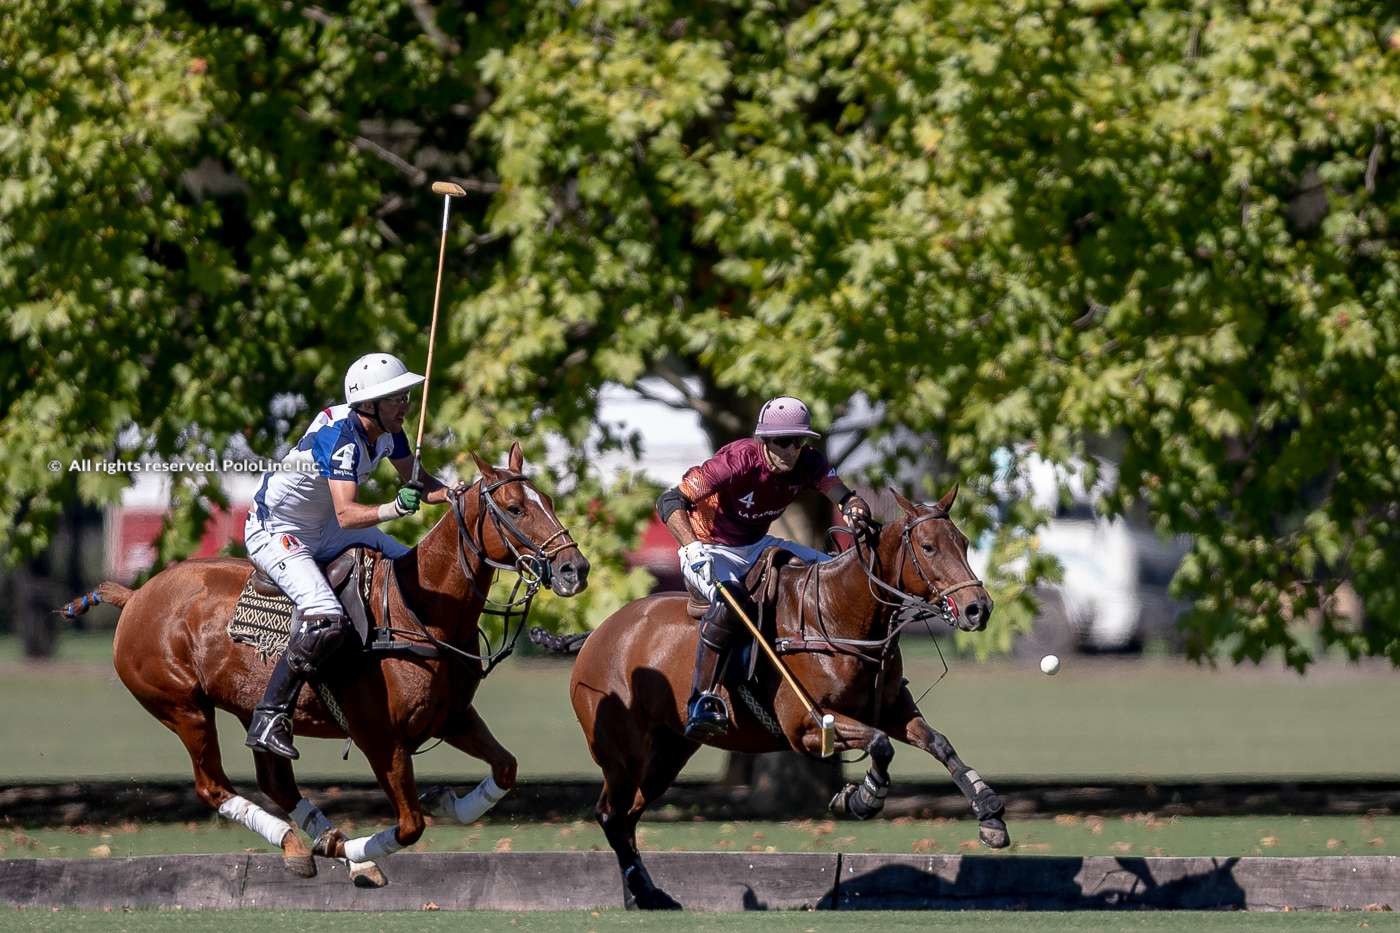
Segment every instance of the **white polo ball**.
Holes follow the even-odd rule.
[[[1040,663],[1040,668],[1043,673],[1047,675],[1053,675],[1057,673],[1060,667],[1060,660],[1055,654],[1050,654],[1042,657]]]

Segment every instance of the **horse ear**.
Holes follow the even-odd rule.
[[[508,463],[509,469],[512,473],[519,474],[523,472],[523,453],[519,442],[515,441],[512,445],[509,456]]]
[[[916,515],[916,507],[896,490],[892,487],[888,487],[900,508],[906,513],[911,516]]]
[[[959,484],[955,483],[953,487],[938,501],[937,506],[944,514],[950,514],[951,508],[957,496],[959,489]]]
[[[481,475],[488,478],[494,477],[495,473],[495,469],[481,458],[475,451],[471,451],[471,455]]]

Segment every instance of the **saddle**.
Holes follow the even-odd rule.
[[[779,546],[773,546],[764,550],[745,575],[744,587],[758,613],[751,620],[771,643],[775,637],[777,628],[775,610],[779,583],[782,569],[806,565],[795,554]],[[721,662],[721,681],[731,686],[749,681],[755,676],[758,654],[752,635],[746,627],[736,622],[740,627]],[[710,604],[702,601],[702,597],[687,586],[687,612],[693,620],[701,620]]]
[[[364,645],[369,643],[374,624],[367,605],[374,567],[380,556],[376,550],[353,546],[326,563],[317,562]],[[247,587],[255,593],[268,598],[286,597],[274,581],[255,567]]]
[[[796,555],[777,545],[765,549],[745,574],[744,588],[758,608],[761,617],[769,617],[776,598],[781,568],[788,566],[802,566],[802,562]],[[709,603],[687,585],[688,602],[686,611],[695,620],[701,620],[709,607]],[[759,619],[754,619],[755,624],[759,624]]]

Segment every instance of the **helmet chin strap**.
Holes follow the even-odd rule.
[[[381,399],[376,399],[369,403],[373,406],[371,411],[366,411],[359,407],[352,406],[351,410],[360,415],[370,418],[379,428],[383,433],[389,433],[387,428],[382,421],[380,417],[380,407]],[[362,405],[367,403],[358,403]]]

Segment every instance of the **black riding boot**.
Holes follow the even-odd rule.
[[[300,755],[292,743],[292,715],[298,695],[305,679],[292,671],[284,653],[272,670],[263,698],[254,711],[245,744],[249,747],[295,760]]]
[[[688,717],[684,731],[686,737],[693,740],[700,741],[720,735],[727,731],[729,720],[727,705],[715,691],[721,653],[702,639],[698,643],[691,695],[688,706]]]

